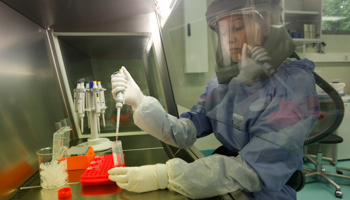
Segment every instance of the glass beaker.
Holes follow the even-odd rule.
[[[67,161],[65,154],[66,152],[65,150],[62,156],[59,160],[53,160],[52,157],[52,147],[47,147],[39,150],[36,153],[38,156],[39,171],[40,177],[40,183],[42,187],[42,188],[47,189],[57,188],[62,186],[66,184],[68,182]]]

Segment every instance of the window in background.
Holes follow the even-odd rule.
[[[323,25],[323,33],[327,34],[345,33],[350,34],[350,0],[323,0],[323,15],[322,19]]]

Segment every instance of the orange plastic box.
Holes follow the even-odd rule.
[[[69,182],[79,182],[82,174],[83,174],[85,170],[88,166],[95,156],[95,154],[92,147],[89,147],[85,155],[74,155],[67,156],[67,166],[68,172]]]
[[[95,155],[94,149],[91,147],[89,147],[89,149],[85,155],[75,156],[68,156],[67,159],[67,167],[68,171],[72,170],[76,170],[83,169],[85,170],[89,165],[92,159],[94,159]]]
[[[95,156],[95,154],[92,147],[89,147],[89,149],[86,155],[75,156],[71,156],[67,157],[67,165],[68,171],[71,170],[77,170],[86,169]]]

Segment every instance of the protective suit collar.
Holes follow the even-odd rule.
[[[240,70],[239,69],[238,63],[232,62],[234,63],[230,66],[223,68],[218,67],[218,65],[215,65],[215,70],[217,77],[218,83],[221,84],[225,84],[229,83],[231,79],[237,76],[238,76]]]
[[[295,51],[296,47],[296,46],[293,40],[288,33],[284,26],[273,26],[271,29],[270,33],[265,42],[263,46],[263,47],[267,52],[269,56],[271,59],[268,63],[277,71],[285,60]]]

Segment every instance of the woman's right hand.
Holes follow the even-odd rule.
[[[112,94],[114,99],[116,99],[116,95],[118,92],[125,91],[124,94],[125,104],[130,105],[132,106],[134,110],[140,105],[144,97],[139,87],[133,79],[128,71],[127,71],[125,67],[122,67],[123,71],[124,69],[124,74],[120,73],[111,75]]]
[[[237,75],[237,80],[239,80],[245,83],[246,85],[251,86],[255,84],[258,81],[264,78],[265,78],[274,72],[270,71],[272,69],[270,64],[266,61],[269,61],[270,59],[265,49],[260,46],[250,47],[246,46],[248,45],[246,44],[243,45],[242,53],[242,57],[241,61],[240,72],[238,76]],[[249,55],[248,53],[248,49],[250,53]]]

